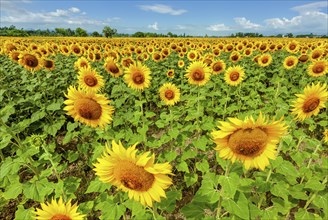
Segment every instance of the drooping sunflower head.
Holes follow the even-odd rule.
[[[166,74],[168,76],[166,77],[173,78],[174,78],[174,69],[169,69]]]
[[[80,57],[74,64],[75,69],[79,70],[81,68],[89,68],[90,66],[89,61],[84,57]]]
[[[71,200],[70,200],[66,203],[65,204],[60,196],[58,202],[54,199],[49,203],[41,203],[41,209],[37,208],[35,212],[34,211],[35,219],[38,220],[43,220],[47,219],[52,220],[83,220],[85,216],[84,214],[80,214],[77,210],[78,208],[77,204],[75,204],[71,205]]]
[[[172,169],[171,165],[167,163],[155,164],[155,155],[149,155],[149,151],[140,155],[137,155],[138,150],[136,148],[136,144],[127,148],[124,148],[121,142],[117,143],[113,140],[111,148],[107,145],[105,150],[103,156],[97,159],[98,163],[94,164],[96,174],[102,182],[111,184],[128,193],[129,198],[139,202],[143,205],[146,205],[152,207],[153,201],[160,202],[162,197],[166,196],[164,190],[168,188],[172,183],[171,178],[167,175],[172,174]]]
[[[328,92],[326,88],[328,86],[325,84],[322,85],[319,83],[315,85],[314,84],[306,86],[303,93],[301,94],[295,94],[298,98],[294,101],[293,102],[291,106],[293,107],[291,111],[292,114],[296,115],[296,120],[298,120],[302,121],[312,116],[313,115],[318,115],[320,111],[320,109],[325,108],[325,102],[327,101],[328,97]]]
[[[228,68],[225,73],[225,81],[228,85],[235,86],[236,86],[242,82],[245,76],[245,72],[243,68],[240,66],[233,66]]]
[[[38,55],[33,52],[24,52],[19,55],[19,63],[23,66],[28,70],[33,72],[38,70],[42,68],[42,59]]]
[[[180,99],[180,89],[175,86],[174,84],[170,83],[165,83],[160,87],[159,92],[161,100],[167,105],[175,105]]]
[[[219,152],[219,157],[231,160],[233,163],[237,160],[243,162],[244,166],[247,170],[254,167],[263,171],[268,164],[269,166],[269,159],[276,159],[276,146],[280,138],[287,132],[287,128],[281,119],[277,121],[272,120],[270,123],[260,112],[260,114],[256,121],[252,117],[247,117],[243,120],[236,118],[229,118],[229,122],[220,121],[219,130],[213,130],[211,134],[216,146],[215,150]]]
[[[317,77],[322,76],[326,74],[327,74],[328,70],[328,61],[326,60],[318,60],[320,61],[315,61],[311,63],[308,67],[307,71],[310,76]]]
[[[268,53],[266,54],[261,55],[258,59],[258,63],[261,67],[265,67],[270,65],[272,62],[272,56]]]
[[[123,71],[119,66],[115,59],[112,57],[107,57],[104,64],[104,67],[107,72],[114,77],[118,77],[122,75],[123,75]]]
[[[205,85],[210,79],[211,68],[207,66],[207,65],[200,61],[193,61],[188,67],[186,71],[185,77],[187,77],[189,83],[194,85],[201,86]]]
[[[149,87],[150,85],[151,76],[150,75],[150,70],[147,66],[140,63],[130,65],[127,69],[126,67],[125,72],[124,79],[126,83],[127,83],[130,88],[138,90],[144,90],[144,89]]]
[[[295,56],[289,56],[285,58],[283,64],[284,68],[287,69],[291,69],[295,67],[296,67],[296,66],[298,62],[298,58]]]
[[[104,82],[103,77],[96,72],[96,71],[90,68],[81,68],[78,73],[78,79],[80,88],[88,92],[92,92],[96,93],[104,86]]]
[[[68,90],[68,94],[64,95],[68,98],[64,102],[65,105],[64,110],[67,111],[67,115],[69,115],[74,118],[75,121],[78,121],[87,125],[95,128],[99,126],[99,127],[103,128],[112,121],[112,115],[114,111],[113,107],[109,105],[110,101],[104,95],[100,94],[96,94],[92,92],[87,92],[83,90],[74,88],[76,87],[71,86]]]
[[[55,69],[55,64],[53,60],[48,59],[44,59],[43,62],[43,67],[47,70],[51,71]]]
[[[219,74],[225,71],[226,67],[226,65],[224,61],[219,59],[219,60],[214,61],[211,66],[212,70],[212,74],[215,75]]]

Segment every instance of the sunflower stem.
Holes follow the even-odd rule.
[[[310,166],[313,160],[312,156],[310,159],[311,160],[309,160],[306,168],[308,169]],[[320,145],[317,145],[313,153],[314,154],[316,154],[319,149]],[[305,178],[305,175],[303,175],[301,179],[300,184],[302,184]]]
[[[228,100],[227,98],[229,97],[230,99],[230,86],[229,86],[226,97],[225,106],[224,104],[224,108],[223,121],[225,119],[226,115],[226,111]]]
[[[197,97],[197,130],[199,134],[200,132],[200,123],[199,118],[200,106],[200,102],[199,98],[200,96],[200,92],[198,88]]]
[[[262,193],[260,200],[258,204],[258,208],[260,209],[263,201],[265,199],[266,195],[265,191],[264,193]],[[267,183],[269,180],[271,176],[272,172],[272,169],[271,166],[269,171],[265,182]]]

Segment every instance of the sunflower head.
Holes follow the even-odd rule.
[[[272,56],[268,53],[266,54],[261,55],[258,59],[258,63],[261,67],[265,67],[270,65],[272,61]]]
[[[296,66],[298,62],[298,58],[295,56],[289,56],[285,58],[283,64],[284,68],[287,69],[291,69],[295,67],[296,67]]]
[[[85,215],[78,212],[77,211],[78,207],[77,204],[75,204],[71,205],[71,200],[70,200],[66,203],[65,204],[60,196],[58,202],[54,199],[49,203],[41,203],[41,209],[37,208],[35,212],[34,211],[35,219],[40,220],[48,219],[51,220],[80,220],[84,219]]]
[[[167,163],[157,164],[154,163],[155,159],[155,155],[149,155],[149,152],[139,155],[137,155],[138,150],[136,148],[136,144],[127,148],[124,148],[121,142],[117,143],[113,140],[111,148],[107,146],[102,157],[98,158],[94,169],[97,175],[102,182],[111,184],[128,193],[129,198],[139,202],[143,205],[147,205],[152,207],[154,201],[160,202],[161,198],[159,197],[165,197],[165,191],[172,183],[172,179],[166,175],[172,174],[171,169],[172,169],[171,165]]]
[[[193,61],[189,66],[186,71],[185,77],[187,77],[189,83],[194,85],[201,86],[205,85],[210,79],[211,68],[207,66],[207,65],[200,61]]]
[[[103,128],[112,121],[112,116],[114,109],[112,106],[108,105],[110,101],[104,95],[100,94],[96,94],[92,92],[87,92],[83,90],[74,88],[76,87],[71,86],[68,90],[68,94],[64,95],[68,98],[64,102],[65,105],[64,110],[67,111],[67,115],[69,115],[74,118],[74,120],[78,121],[92,127],[99,127]]]
[[[325,102],[327,101],[328,97],[328,92],[326,88],[328,86],[325,84],[322,85],[319,83],[315,85],[314,84],[306,86],[304,90],[303,94],[296,94],[297,98],[292,104],[293,109],[292,110],[292,114],[296,115],[296,119],[302,121],[312,116],[313,115],[318,115],[320,111],[320,109],[325,108]]]
[[[326,60],[318,60],[320,61],[315,61],[311,63],[308,67],[307,71],[310,76],[317,77],[322,76],[326,74],[327,74],[328,70],[328,61]]]
[[[23,66],[28,70],[33,72],[41,69],[42,67],[42,59],[36,53],[32,52],[29,53],[27,52],[23,53],[22,52],[19,56],[19,63]]]
[[[229,122],[220,121],[219,130],[213,130],[211,134],[216,146],[215,150],[219,152],[219,157],[230,160],[234,163],[237,159],[242,162],[247,170],[253,167],[264,170],[267,165],[269,165],[269,159],[276,159],[276,146],[279,141],[280,137],[284,135],[287,129],[286,125],[280,120],[276,121],[272,120],[271,122],[267,121],[265,117],[260,113],[260,114],[256,121],[251,117],[247,117],[243,120],[236,118],[229,118]]]
[[[53,60],[48,59],[44,59],[43,62],[43,67],[47,70],[51,71],[55,69],[55,65]]]
[[[225,71],[226,67],[226,65],[224,61],[222,60],[217,60],[213,62],[211,66],[212,70],[212,74],[215,75],[216,75]]]
[[[81,88],[86,91],[95,93],[99,91],[104,85],[104,81],[102,76],[100,75],[94,70],[90,68],[81,68],[78,73],[78,79],[80,88]]]
[[[122,70],[119,66],[116,61],[113,57],[107,57],[104,64],[104,67],[107,72],[114,77],[118,77],[122,75],[123,75],[123,71]]]
[[[159,92],[161,100],[167,105],[175,105],[180,99],[180,89],[175,86],[174,84],[170,83],[165,83],[160,87]]]
[[[144,90],[144,89],[149,87],[150,85],[151,76],[150,75],[150,70],[147,66],[140,63],[130,65],[127,69],[126,67],[125,72],[124,79],[126,83],[127,83],[130,88],[138,90]]]
[[[90,66],[89,61],[84,57],[80,57],[74,64],[75,69],[80,70],[78,69],[85,68],[89,68]]]
[[[234,67],[229,67],[225,73],[225,81],[228,85],[235,86],[236,86],[242,82],[245,76],[245,74],[244,69],[240,66],[232,66]]]
[[[174,78],[174,69],[169,69],[166,74],[168,76],[166,77],[173,78]]]
[[[179,60],[178,62],[178,66],[179,68],[183,68],[185,64],[183,60]]]
[[[124,57],[123,59],[122,57],[121,64],[124,68],[125,67],[130,67],[128,66],[133,65],[136,63],[129,57]]]

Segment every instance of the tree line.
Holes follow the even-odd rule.
[[[53,30],[48,29],[44,30],[36,29],[38,30],[24,30],[23,28],[19,29],[12,25],[9,27],[0,27],[0,36],[14,36],[18,37],[37,36],[49,36],[80,37],[108,37],[106,38],[115,37],[150,37],[189,37],[187,38],[194,37],[201,37],[199,36],[195,36],[183,34],[178,35],[171,32],[166,33],[168,34],[148,32],[143,32],[139,31],[132,34],[117,33],[117,30],[108,26],[105,26],[102,31],[102,34],[96,31],[89,33],[84,29],[79,27],[75,29],[67,28],[56,28]],[[262,34],[256,33],[249,33],[237,32],[225,37],[279,37],[277,38],[283,37],[287,37],[291,38],[293,37],[300,38],[300,37],[304,38],[308,37],[309,38],[317,37],[326,38],[328,37],[327,35],[315,35],[312,33],[308,34],[304,34],[294,35],[291,33],[281,34],[266,36]],[[215,38],[220,36],[208,36],[207,34],[203,37],[213,37]]]

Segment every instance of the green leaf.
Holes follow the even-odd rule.
[[[108,184],[105,184],[99,180],[98,176],[97,178],[91,181],[85,193],[98,192],[103,192],[107,189],[109,188]]]
[[[174,151],[168,151],[170,152],[165,152],[164,154],[164,158],[165,158],[167,162],[171,162],[172,161],[177,157],[177,153]]]
[[[285,160],[276,168],[276,172],[281,174],[285,176],[296,177],[300,176],[299,175],[299,173],[296,169],[292,163],[286,160]]]
[[[244,193],[237,192],[236,197],[237,202],[229,198],[223,199],[222,204],[222,205],[229,213],[237,216],[242,219],[249,219],[250,212],[249,214],[248,200],[244,194]]]
[[[176,167],[178,171],[182,171],[188,173],[189,173],[189,171],[188,164],[184,161],[180,161],[182,162],[178,163]]]
[[[187,186],[188,187],[196,183],[198,179],[198,175],[195,173],[187,173],[185,174],[184,175],[184,179]]]
[[[26,197],[27,198],[35,200],[39,202],[43,202],[45,197],[49,195],[53,192],[54,188],[54,183],[50,182],[47,181],[47,179],[44,179],[40,180],[34,180],[31,184],[30,182],[23,185],[23,192]]]
[[[176,202],[182,198],[182,194],[181,191],[176,190],[166,191],[166,198],[162,199],[158,206],[161,210],[165,210],[170,213],[174,211],[176,207]]]
[[[193,199],[192,202],[184,206],[181,210],[181,211],[188,220],[191,219],[197,219],[195,220],[202,219],[204,216],[204,211],[207,207],[207,202],[208,198],[207,197],[202,195],[196,194]]]
[[[289,186],[288,184],[282,181],[277,182],[279,183],[274,184],[271,190],[271,193],[276,196],[280,197],[287,201],[288,201],[289,189],[288,191]]]
[[[205,151],[207,147],[208,139],[207,140],[206,136],[201,136],[200,138],[194,141],[193,140],[193,145],[197,148],[201,150]]]
[[[57,120],[55,123],[51,124],[46,124],[44,127],[44,131],[48,134],[53,135],[51,136],[55,136],[58,130],[60,130],[60,129],[63,125],[65,122],[65,120],[61,119],[62,120]]]
[[[197,170],[202,171],[200,172],[205,173],[209,171],[209,165],[207,161],[208,160],[202,160],[201,162],[197,162],[196,165]]]
[[[96,208],[100,209],[101,213],[100,219],[104,220],[113,219],[120,219],[123,214],[125,213],[126,209],[126,208],[124,205],[115,203],[113,201],[109,200],[107,200],[96,205]]]
[[[77,122],[71,123],[73,122],[68,122],[67,125],[67,131],[70,132],[74,130],[74,129],[78,127],[79,124]]]
[[[287,200],[283,200],[280,198],[272,198],[273,205],[274,207],[277,211],[278,212],[284,215],[287,215],[292,207],[291,203]]]
[[[21,195],[23,188],[23,184],[22,184],[18,182],[13,184],[8,187],[8,190],[7,190],[3,193],[3,197],[8,200],[11,199],[17,198],[20,193]]]
[[[295,219],[303,220],[307,220],[312,219],[310,220],[314,219],[313,220],[317,219],[321,219],[318,215],[311,213],[307,211],[302,208],[299,208],[297,212],[295,214]]]
[[[8,120],[8,119],[10,116],[11,115],[15,113],[15,108],[13,104],[9,104],[7,105],[3,108],[0,111],[0,115],[1,119],[5,124]]]
[[[13,160],[9,157],[8,156],[2,164],[0,168],[0,180],[9,174],[13,174],[18,172],[20,165],[20,164]]]
[[[319,192],[314,199],[312,203],[316,206],[320,208],[324,209],[324,214],[325,212],[327,216],[328,214],[328,205],[327,207],[328,201],[328,193],[324,191],[323,192]]]
[[[213,173],[208,172],[203,176],[203,180],[201,186],[197,192],[198,195],[204,196],[204,198],[206,198],[207,203],[213,204],[217,202],[220,198],[220,193],[218,189],[217,189],[219,182],[219,176]]]
[[[236,173],[230,173],[229,176],[220,176],[219,179],[219,183],[220,183],[222,187],[221,191],[222,191],[224,199],[225,198],[233,198],[236,192],[237,188],[238,187],[240,178],[239,177]]]
[[[15,219],[20,220],[31,220],[35,219],[33,217],[32,211],[29,209],[25,209],[23,205],[17,205],[17,209],[15,213]]]
[[[62,109],[61,108],[62,103],[63,105],[63,101],[62,100],[55,102],[50,104],[50,105],[47,106],[47,110],[50,111],[54,111]]]
[[[185,161],[186,160],[190,158],[194,158],[197,154],[198,153],[194,150],[186,150],[188,151],[184,151],[181,157],[181,160]]]
[[[314,177],[314,178],[309,179],[307,183],[305,184],[304,188],[313,190],[314,191],[320,191],[324,189],[325,187],[325,185],[320,182],[319,179]]]

